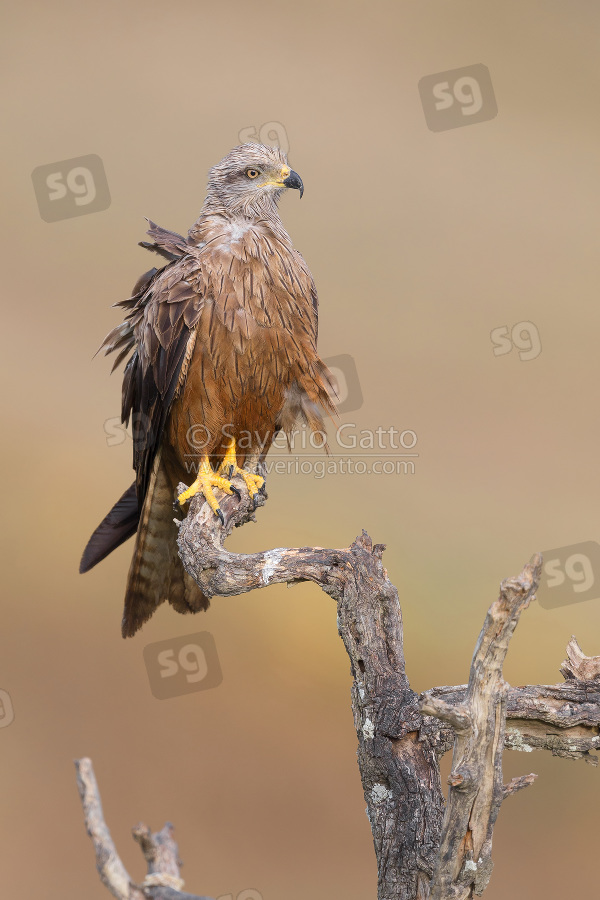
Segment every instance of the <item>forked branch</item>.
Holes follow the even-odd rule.
[[[504,749],[546,749],[557,755],[597,762],[591,751],[600,747],[600,657],[585,657],[572,641],[563,670],[568,679],[564,685],[511,688],[503,681],[502,668],[509,642],[522,612],[533,599],[540,575],[541,557],[536,557],[518,577],[503,582],[499,598],[490,607],[476,647],[468,686],[436,687],[419,698],[411,689],[405,673],[401,608],[382,561],[384,545],[372,543],[365,531],[348,549],[282,548],[248,555],[228,553],[222,545],[233,528],[251,519],[254,513],[243,482],[238,478],[242,499],[226,496],[219,502],[225,517],[224,527],[198,495],[192,499],[188,516],[179,526],[179,550],[183,564],[207,596],[231,596],[276,583],[314,582],[337,602],[338,628],[351,662],[353,714],[358,741],[358,761],[378,865],[378,900],[461,900],[482,892],[490,879],[493,829],[502,801],[533,782],[535,775],[525,775],[502,784],[502,754]],[[154,867],[142,885],[133,885],[116,854],[106,827],[91,827],[102,817],[98,798],[92,818],[86,817],[104,883],[122,900],[193,900],[172,882],[151,885],[148,877],[179,878],[170,830],[153,835],[141,825],[136,833],[143,850],[147,845]],[[439,772],[439,756],[455,746],[448,804],[444,803]],[[123,885],[142,893],[116,894],[114,885],[123,891]],[[167,849],[165,859],[156,849],[162,842]],[[266,500],[259,494],[258,506]]]
[[[444,818],[436,868],[431,885],[431,900],[441,900],[452,897],[461,900],[483,892],[490,878],[492,866],[491,853],[493,829],[503,799],[533,781],[534,775],[519,779],[504,787],[502,775],[502,757],[505,741],[508,686],[501,675],[510,640],[521,615],[534,596],[539,583],[542,560],[538,554],[518,578],[508,579],[502,583],[499,598],[490,607],[476,646],[464,700],[455,706],[435,695],[425,694],[421,701],[421,711],[447,722],[455,732],[452,770],[448,780],[450,787]]]
[[[147,874],[140,884],[135,883],[126,870],[117,852],[104,818],[100,796],[91,760],[86,757],[75,761],[78,787],[83,808],[86,828],[94,846],[97,867],[101,880],[117,900],[211,900],[211,898],[183,892],[183,882],[180,876],[181,863],[178,857],[178,849],[172,835],[173,827],[167,822],[160,832],[153,834],[147,826],[140,823],[132,829],[134,840],[139,844],[147,864]]]

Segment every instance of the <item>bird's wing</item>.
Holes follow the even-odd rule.
[[[314,339],[316,347],[318,336],[318,308],[319,302],[315,283],[311,273],[302,255],[297,250],[293,250],[294,254],[297,270],[302,273],[306,286],[306,294],[309,299],[314,319]]]
[[[136,285],[137,291],[133,296],[116,304],[128,310],[125,321],[110,332],[101,346],[106,354],[119,350],[113,369],[131,352],[124,373],[122,395],[122,422],[128,424],[131,418],[134,441],[134,464],[138,502],[141,509],[151,475],[153,465],[172,403],[184,379],[195,338],[195,329],[204,301],[202,276],[197,258],[185,252],[189,248],[184,237],[151,224],[149,233],[155,242],[148,247],[164,255],[172,256],[172,261],[161,269],[150,270]]]

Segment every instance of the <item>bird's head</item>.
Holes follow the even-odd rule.
[[[301,197],[303,192],[303,184],[300,176],[289,167],[285,153],[280,148],[253,143],[246,143],[233,149],[215,166],[210,170],[207,191],[207,203],[212,207],[217,205],[230,214],[252,217],[268,214],[274,210],[283,191],[289,188],[298,189]]]

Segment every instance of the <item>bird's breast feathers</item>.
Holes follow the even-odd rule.
[[[220,335],[221,327],[228,333],[230,348],[239,354],[245,353],[251,343],[271,345],[276,333],[280,341],[305,344],[316,350],[317,305],[313,280],[301,256],[293,248],[287,236],[277,235],[261,224],[234,220],[229,222],[208,223],[202,231],[200,245],[191,252],[197,263],[196,288],[202,295],[204,308],[200,320],[201,329],[212,344],[219,339],[227,341],[227,334]]]

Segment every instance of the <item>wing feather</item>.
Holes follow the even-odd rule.
[[[154,461],[160,445],[173,400],[180,387],[181,374],[185,379],[190,346],[195,339],[195,329],[204,303],[203,286],[198,259],[184,252],[189,246],[184,238],[150,223],[149,234],[157,246],[174,258],[161,269],[152,269],[139,279],[133,296],[117,304],[126,310],[125,320],[108,334],[101,347],[107,354],[118,351],[115,367],[130,353],[124,372],[122,395],[122,421],[126,424],[132,419],[135,426],[133,463],[136,474],[136,489],[140,509],[146,494]]]

